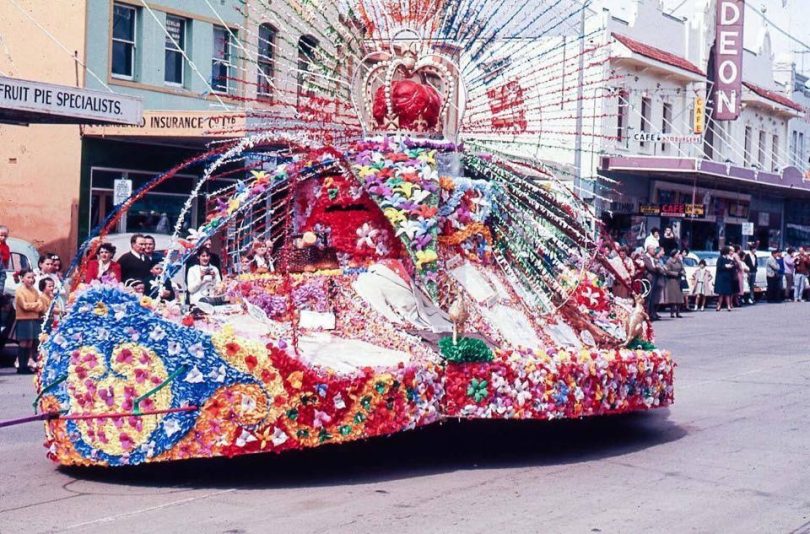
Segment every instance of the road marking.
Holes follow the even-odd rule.
[[[200,496],[195,496],[141,509],[122,513],[104,517],[90,521],[76,524],[66,527],[61,531],[66,531],[97,524],[112,522],[120,519],[137,515],[144,513],[187,503],[237,491],[236,488],[232,488],[207,494]]]

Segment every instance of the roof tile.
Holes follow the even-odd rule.
[[[646,57],[702,76],[707,75],[700,68],[684,58],[658,48],[640,42],[623,35],[614,32],[610,35],[633,52]]]
[[[743,82],[743,85],[761,97],[772,101],[789,108],[802,112],[804,107],[787,97],[777,92],[769,90],[749,82]]]

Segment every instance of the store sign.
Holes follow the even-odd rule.
[[[244,112],[181,111],[151,111],[145,113],[139,124],[132,126],[92,126],[85,128],[84,133],[89,136],[136,136],[159,137],[218,137],[227,138],[241,136],[245,133],[246,123],[246,116]]]
[[[702,135],[685,135],[667,134],[655,132],[635,132],[632,137],[634,141],[643,142],[665,143],[678,144],[700,144],[702,141]]]
[[[143,114],[143,107],[140,99],[107,92],[103,92],[11,78],[0,76],[0,108],[17,112],[22,111],[77,119],[77,123],[97,121],[125,124],[136,124],[140,122]]]
[[[738,118],[741,108],[742,74],[743,32],[744,12],[745,4],[744,0],[718,0],[716,16],[716,35],[714,65],[714,118],[718,120],[734,120]]]
[[[705,206],[702,204],[684,204],[684,210],[685,216],[690,217],[701,218],[705,216]]]
[[[742,229],[741,234],[745,236],[750,236],[754,235],[754,223],[752,222],[746,222],[741,225]]]
[[[694,134],[701,134],[704,132],[705,118],[705,100],[700,97],[696,97],[694,103],[693,130]]]
[[[728,209],[728,213],[730,217],[743,218],[747,218],[749,213],[749,206],[746,204],[731,204]]]
[[[660,214],[664,217],[685,217],[685,204],[675,203],[677,204],[665,204],[661,205]]]
[[[127,200],[132,194],[132,190],[133,184],[131,179],[114,179],[113,202],[116,206]]]
[[[610,201],[610,211],[616,214],[631,214],[635,213],[635,202],[630,202]]]
[[[656,204],[641,204],[639,208],[640,215],[651,216],[658,216],[662,213],[660,207]]]

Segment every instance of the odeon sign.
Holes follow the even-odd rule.
[[[743,34],[744,12],[745,4],[744,0],[717,0],[715,56],[714,61],[714,118],[718,120],[733,120],[739,117],[741,107],[742,73]]]

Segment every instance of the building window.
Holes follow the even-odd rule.
[[[227,93],[229,85],[230,49],[230,34],[227,28],[220,26],[213,26],[213,33],[212,73],[211,84],[213,91],[220,93]]]
[[[113,11],[112,51],[111,68],[112,76],[131,79],[135,77],[136,19],[137,13],[136,8],[120,4],[114,4]]]
[[[777,171],[779,167],[779,135],[773,135],[772,140],[772,170]]]
[[[662,123],[661,134],[668,134],[672,132],[672,104],[668,103],[664,103],[662,111]],[[662,152],[666,152],[668,147],[667,142],[662,142],[661,147]]]
[[[758,153],[758,162],[760,169],[765,169],[766,147],[766,133],[764,130],[760,130],[759,134]]]
[[[184,60],[183,53],[185,49],[186,20],[175,16],[167,15],[166,19],[165,58],[165,73],[164,78],[166,83],[176,85],[183,85],[184,81]]]
[[[259,28],[258,44],[257,48],[258,52],[257,63],[258,67],[257,90],[258,95],[268,97],[271,95],[274,72],[275,44],[275,39],[278,31],[270,24],[261,24]]]
[[[628,93],[623,90],[618,92],[617,102],[618,106],[617,121],[617,127],[616,136],[618,141],[622,143],[625,139],[625,135],[627,126],[627,103]]]
[[[750,126],[746,126],[745,130],[744,147],[744,166],[749,166],[751,163],[752,141],[752,129]]]
[[[651,108],[652,104],[651,99],[647,97],[643,97],[641,103],[641,119],[640,130],[643,134],[650,131],[651,119],[650,120]],[[642,139],[640,142],[640,147],[643,148],[646,146],[646,142]]]
[[[798,164],[800,169],[804,169],[807,162],[805,160],[805,144],[804,133],[798,133],[798,153],[799,155],[798,160]]]
[[[297,96],[299,99],[310,92],[307,86],[311,81],[307,73],[312,72],[316,57],[316,50],[318,46],[318,42],[315,38],[305,35],[300,38],[298,42],[298,66],[297,89]]]

